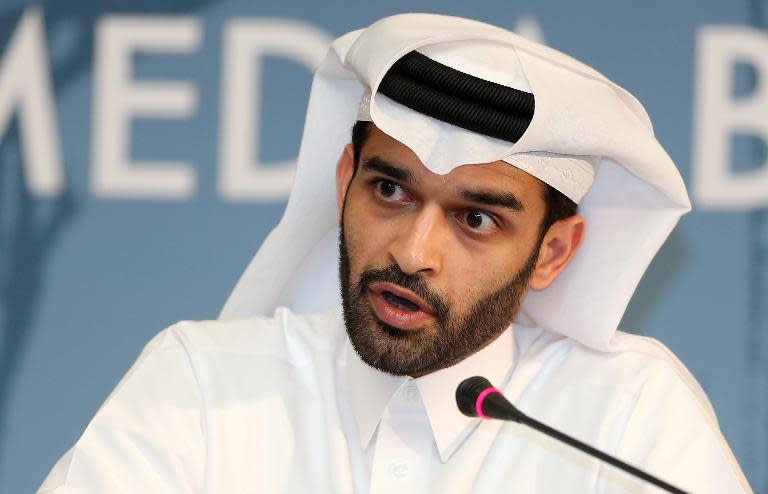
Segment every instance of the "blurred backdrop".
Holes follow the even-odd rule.
[[[177,320],[214,318],[240,273],[283,210],[300,137],[313,67],[321,60],[331,38],[390,14],[412,10],[462,15],[506,27],[584,60],[636,95],[647,107],[660,140],[680,167],[696,209],[680,223],[642,281],[622,324],[623,329],[661,339],[686,363],[711,397],[725,434],[756,492],[768,492],[768,73],[767,9],[765,0],[596,1],[506,0],[473,2],[440,0],[410,2],[210,0],[165,1],[133,0],[0,0],[0,493],[34,492],[56,460],[66,451],[153,334]]]

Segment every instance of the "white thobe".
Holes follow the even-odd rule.
[[[386,375],[363,363],[348,342],[339,310],[320,316],[299,316],[279,308],[273,317],[231,321],[184,322],[168,328],[152,340],[91,421],[78,441],[53,469],[38,493],[305,493],[472,493],[510,492],[651,493],[659,490],[519,424],[465,417],[456,408],[454,391],[463,378],[484,375],[530,416],[650,472],[690,492],[715,494],[751,492],[707,407],[663,352],[647,352],[648,339],[619,333],[624,351],[602,353],[543,330],[514,325],[480,352],[449,368],[416,379]]]

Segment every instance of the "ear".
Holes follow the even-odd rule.
[[[548,287],[565,268],[574,256],[581,244],[583,239],[585,224],[584,218],[578,214],[553,223],[545,235],[540,248],[538,260],[529,283],[530,289],[539,290]]]
[[[342,220],[342,214],[345,198],[354,173],[355,164],[353,158],[353,149],[352,144],[347,144],[342,151],[337,163],[336,170],[337,207],[339,224]]]

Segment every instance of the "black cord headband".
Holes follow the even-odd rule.
[[[535,104],[533,94],[481,79],[444,65],[412,50],[396,62],[385,75],[379,87],[378,91],[395,101],[415,111],[468,130],[514,143],[518,141],[529,125],[533,116]]]

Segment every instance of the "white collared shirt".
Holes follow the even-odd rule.
[[[429,492],[436,478],[446,477],[443,471],[455,467],[446,465],[451,456],[472,431],[478,426],[480,421],[463,415],[456,406],[455,390],[463,380],[474,375],[482,375],[494,383],[506,383],[515,361],[515,343],[511,330],[507,330],[494,341],[473,355],[453,366],[418,378],[392,376],[374,369],[362,361],[347,339],[341,352],[339,366],[343,381],[342,395],[348,397],[361,448],[364,452],[366,471],[371,474],[359,481],[363,491],[373,494],[396,492]]]
[[[518,424],[467,418],[456,409],[455,388],[465,377],[484,375],[527,414],[690,491],[700,493],[751,492],[711,416],[670,362],[647,349],[648,340],[621,334],[623,352],[599,353],[542,330],[515,325],[474,355],[453,366],[416,379],[386,375],[364,364],[350,347],[339,312],[306,318],[280,308],[273,318],[176,324],[153,339],[95,416],[73,448],[55,466],[38,493],[143,493],[178,492],[221,493],[324,492],[341,493],[594,492],[599,494],[653,492],[646,484]]]

